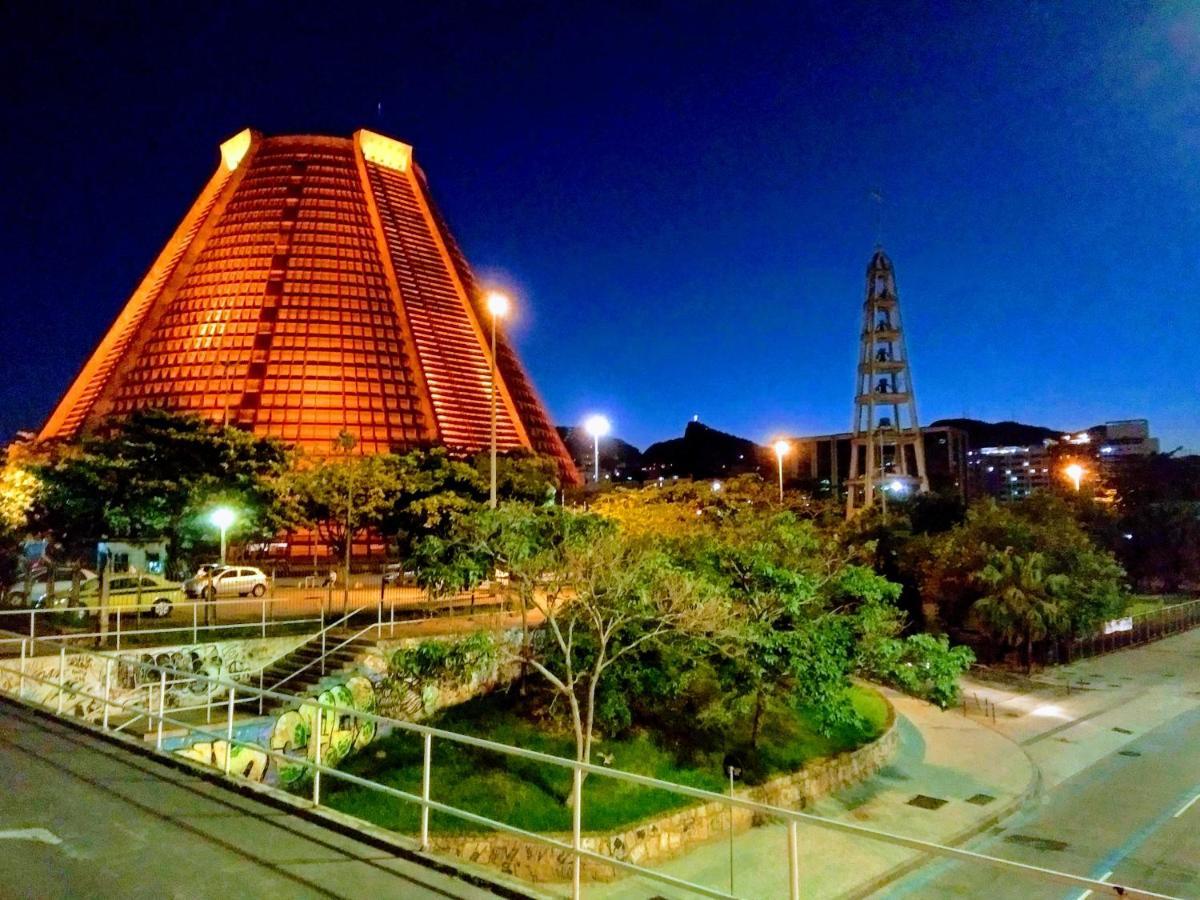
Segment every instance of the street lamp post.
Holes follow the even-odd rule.
[[[594,473],[593,478],[594,482],[599,483],[599,444],[600,438],[608,434],[611,429],[611,422],[603,415],[596,414],[588,417],[585,421],[584,426],[587,433],[593,437],[594,445]]]
[[[219,560],[222,565],[226,563],[227,535],[227,529],[236,521],[236,515],[230,507],[220,506],[211,512],[209,518],[211,523],[220,530],[220,553]]]
[[[487,297],[487,307],[491,317],[490,427],[490,485],[489,502],[490,508],[495,509],[497,505],[497,377],[496,342],[497,320],[504,317],[509,309],[510,301],[505,294],[493,290]]]
[[[1073,482],[1075,492],[1079,492],[1081,486],[1081,482],[1085,474],[1085,469],[1080,465],[1076,463],[1072,463],[1065,468],[1064,471],[1068,478]]]
[[[784,456],[790,451],[790,444],[784,440],[778,440],[774,443],[773,448],[777,459],[778,473],[778,480],[779,502],[782,505],[784,498],[783,463]]]

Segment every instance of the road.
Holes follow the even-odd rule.
[[[1041,798],[1017,816],[966,845],[971,850],[1179,897],[1200,899],[1200,666],[1200,630],[1157,643],[1086,662],[1052,673],[1044,687],[1031,692],[1001,692],[996,728],[1009,731],[1042,769],[1045,788]],[[958,863],[934,862],[878,894],[885,897],[1079,898],[1081,891],[1050,886]],[[1064,681],[1068,674],[1087,683],[1066,696],[1050,682]]]
[[[422,866],[128,750],[0,700],[0,832],[0,841],[8,844],[0,854],[0,896],[49,898],[122,897],[224,898],[230,896],[309,898],[383,896],[411,898],[476,898],[497,896],[464,880]]]

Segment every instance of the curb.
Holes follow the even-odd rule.
[[[448,863],[419,851],[412,840],[404,839],[385,829],[325,807],[315,807],[309,802],[269,786],[247,781],[233,781],[206,767],[174,754],[156,752],[140,740],[124,734],[108,732],[89,723],[55,715],[37,705],[5,695],[0,695],[0,705],[16,708],[129,751],[217,786],[292,815],[373,848],[461,881],[470,886],[510,900],[540,900],[542,895],[529,893],[527,888],[502,882]]]
[[[1023,747],[1001,734],[1029,761],[1032,775],[1021,793],[985,818],[937,842],[950,847],[957,847],[1015,814],[1029,802],[1041,794],[1042,786],[1042,772]],[[898,864],[862,884],[838,895],[839,900],[861,900],[875,893],[890,884],[935,860],[938,855],[933,853],[919,853],[914,858]]]

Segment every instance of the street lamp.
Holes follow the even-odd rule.
[[[1073,463],[1064,468],[1064,472],[1073,483],[1076,492],[1080,491],[1081,482],[1087,471],[1082,466],[1076,463]]]
[[[595,414],[590,416],[585,420],[584,427],[586,432],[594,438],[594,482],[599,482],[599,444],[600,438],[607,435],[611,429],[611,422],[603,415]]]
[[[786,440],[778,440],[772,445],[777,459],[778,471],[779,503],[783,504],[783,458],[790,452],[791,446]]]
[[[232,526],[236,519],[236,513],[228,507],[222,506],[214,509],[209,516],[210,523],[220,530],[220,563],[224,566],[226,559],[226,537],[227,529]]]
[[[493,290],[487,296],[487,306],[491,319],[491,367],[490,390],[490,484],[489,505],[494,510],[497,505],[497,376],[496,343],[497,320],[506,317],[510,307],[510,301],[506,294]]]

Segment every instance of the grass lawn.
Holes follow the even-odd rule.
[[[563,803],[571,789],[571,771],[435,739],[431,784],[431,798],[535,832],[569,832],[571,810]],[[784,709],[773,710],[765,719],[760,742],[762,762],[769,773],[792,771],[810,759],[850,749],[879,734],[886,720],[887,706],[878,694],[856,686],[851,689],[851,701],[868,724],[866,732],[850,727],[827,737],[818,734],[809,715]],[[497,692],[443,712],[430,723],[436,727],[564,757],[574,756],[574,738],[569,734],[551,732],[515,712],[511,696]],[[723,757],[719,752],[684,765],[643,731],[627,737],[600,741],[593,750],[593,761],[600,763],[600,753],[612,755],[615,768],[715,791],[728,790],[721,768]],[[586,831],[605,831],[690,804],[688,798],[594,775],[584,785],[583,826]],[[422,756],[421,740],[412,734],[394,733],[375,741],[342,769],[413,794],[420,795]],[[323,802],[336,809],[402,833],[415,833],[419,826],[419,806],[328,777]],[[479,833],[479,827],[434,811],[431,816],[431,831],[446,833]]]
[[[1134,594],[1131,599],[1123,615],[1132,616],[1156,611],[1164,607],[1195,600],[1195,596],[1184,594]]]

